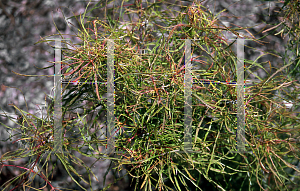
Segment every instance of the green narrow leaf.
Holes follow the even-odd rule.
[[[103,178],[103,186],[105,186],[106,177],[109,172],[110,169],[112,164],[112,160],[106,172],[105,173],[104,177]]]
[[[56,155],[62,163],[65,168],[65,169],[73,181],[84,190],[86,191],[86,189],[79,184],[74,178],[69,171],[69,168],[71,168],[74,170],[73,167],[72,168],[71,165],[66,163],[68,162],[61,158],[63,157],[59,156],[61,155],[60,153],[56,153]],[[79,177],[81,178],[80,175]]]

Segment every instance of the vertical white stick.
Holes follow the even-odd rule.
[[[192,95],[192,83],[193,85],[191,71],[192,67],[191,60],[191,40],[186,38],[185,43],[185,66],[184,85],[184,100],[185,104],[184,109],[184,126],[185,130],[184,135],[184,149],[186,152],[190,152],[192,148]]]
[[[114,143],[114,132],[113,134],[114,128],[114,124],[115,120],[114,113],[114,105],[115,99],[114,94],[115,96],[114,83],[114,41],[110,39],[107,42],[107,50],[108,54],[107,59],[107,154],[110,155],[114,153],[115,152]]]
[[[237,125],[237,151],[240,152],[245,152],[245,116],[244,95],[244,90],[245,92],[244,83],[244,39],[237,39],[237,69],[236,67],[237,75]]]
[[[62,152],[62,111],[61,88],[62,83],[61,78],[61,39],[55,39],[55,66],[54,83],[55,87],[54,100],[54,151],[55,153],[60,152]]]

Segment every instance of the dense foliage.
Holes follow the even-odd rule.
[[[46,176],[35,167],[42,157],[46,157],[42,166],[47,169],[53,155],[57,156],[70,176],[81,188],[86,189],[78,183],[79,178],[89,185],[94,169],[75,156],[74,152],[97,159],[111,159],[117,171],[126,166],[129,174],[136,183],[132,185],[137,190],[182,190],[214,190],[286,190],[300,178],[296,175],[300,170],[293,163],[293,157],[298,160],[299,152],[299,117],[279,102],[284,98],[279,96],[275,99],[271,92],[278,91],[280,95],[284,94],[294,103],[293,107],[297,109],[299,89],[295,79],[299,61],[298,48],[292,61],[282,63],[282,67],[272,74],[265,69],[269,75],[258,83],[245,89],[246,133],[246,153],[236,152],[236,106],[228,100],[237,100],[236,87],[228,82],[236,81],[236,67],[237,57],[233,50],[234,42],[229,42],[224,36],[223,31],[229,31],[241,37],[237,31],[244,28],[227,28],[219,23],[217,17],[198,2],[194,2],[192,6],[181,6],[179,11],[174,10],[160,11],[160,2],[153,3],[146,8],[142,7],[140,1],[130,5],[123,5],[118,18],[108,16],[106,21],[88,17],[86,11],[79,20],[78,38],[83,42],[79,44],[65,43],[69,46],[62,50],[65,58],[62,63],[64,72],[64,78],[76,82],[81,82],[76,85],[68,84],[63,86],[63,146],[65,153],[53,153],[53,106],[49,105],[47,118],[41,119],[22,110],[23,117],[19,120],[21,140],[26,147],[2,156],[1,161],[2,167],[9,166],[5,162],[22,157],[32,157],[34,163],[29,167],[20,167],[44,179],[51,188],[55,189],[48,180],[52,170],[46,170]],[[115,103],[115,154],[104,153],[109,137],[104,134],[105,130],[96,120],[88,121],[84,119],[89,115],[99,116],[108,109],[105,96],[107,89],[105,82],[107,78],[108,39],[114,39]],[[184,79],[185,39],[192,39],[192,59],[194,66],[192,73],[194,83],[192,87],[192,145],[194,152],[185,152],[184,147],[184,98],[185,84]],[[278,34],[295,35],[287,49],[295,50],[298,36],[291,32],[299,33],[299,18],[295,18],[296,11],[299,6],[295,1],[288,1],[283,7],[290,7],[286,12],[290,20]],[[24,185],[29,186],[24,173],[17,178],[7,183],[5,187],[13,184],[17,187]],[[85,180],[75,169],[74,165],[80,165],[86,168],[89,180]],[[245,71],[255,67],[262,67],[257,61],[245,60]],[[124,15],[128,15],[132,22],[120,22]],[[246,38],[262,43],[249,32]],[[291,170],[296,171],[295,176],[291,180]],[[227,82],[222,84],[208,83],[214,81]],[[82,114],[77,113],[78,109],[83,109]],[[138,19],[133,18],[134,13],[138,15]],[[98,9],[97,3],[93,9]],[[142,54],[141,49],[147,49]],[[289,70],[293,64],[293,71]],[[42,39],[39,43],[47,41]]]

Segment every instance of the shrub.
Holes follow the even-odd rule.
[[[20,130],[24,136],[21,140],[26,142],[27,147],[7,154],[1,157],[2,166],[14,166],[3,163],[18,157],[32,157],[35,161],[30,168],[18,167],[39,175],[54,189],[47,178],[51,174],[43,175],[33,168],[43,154],[48,153],[45,162],[42,166],[47,168],[51,155],[57,156],[70,176],[81,188],[86,189],[73,177],[72,172],[88,185],[92,182],[89,175],[89,182],[76,172],[74,165],[84,166],[89,174],[94,170],[85,164],[70,151],[75,151],[84,156],[99,159],[103,158],[112,160],[118,170],[126,166],[131,177],[136,180],[135,190],[170,189],[204,189],[207,182],[218,190],[257,189],[286,189],[290,179],[286,169],[292,169],[299,172],[298,168],[291,164],[290,158],[299,156],[297,136],[299,131],[298,118],[281,105],[269,95],[272,90],[280,91],[287,87],[295,87],[290,97],[296,104],[298,91],[296,82],[291,75],[286,79],[283,71],[294,63],[287,63],[281,68],[256,85],[246,89],[245,101],[246,119],[246,152],[236,152],[236,120],[237,108],[228,100],[237,100],[237,89],[228,82],[237,81],[236,72],[237,57],[232,49],[233,43],[224,38],[222,31],[229,31],[239,36],[237,31],[244,28],[227,28],[219,24],[217,17],[199,3],[194,2],[192,6],[181,7],[182,12],[168,11],[158,11],[159,3],[154,3],[143,9],[137,0],[135,4],[127,6],[123,14],[140,13],[138,21],[127,22],[116,20],[107,15],[107,22],[94,18],[84,23],[85,12],[79,23],[78,36],[82,41],[77,48],[73,43],[67,43],[71,48],[62,49],[65,59],[62,64],[65,71],[64,79],[83,82],[73,86],[70,83],[64,86],[63,103],[63,135],[62,143],[65,153],[53,153],[53,143],[50,138],[54,136],[54,130],[52,114],[53,106],[48,108],[48,118],[40,119],[21,110],[23,118],[19,123]],[[108,109],[106,101],[110,95],[104,96],[107,91],[106,84],[88,82],[107,82],[108,55],[107,48],[108,39],[114,39],[114,53],[115,123],[115,154],[102,153],[101,148],[106,147],[111,132],[102,139],[98,133],[105,131],[96,120],[85,122],[84,117],[93,114],[98,107],[97,116]],[[202,67],[192,70],[193,81],[200,83],[192,85],[192,145],[194,152],[188,152],[184,149],[185,135],[184,113],[185,101],[185,39],[193,39],[191,53],[201,55],[192,58],[193,64]],[[252,66],[262,67],[262,63],[258,63],[255,61],[245,60],[245,69],[249,71]],[[20,175],[16,188],[24,184],[25,178]],[[80,104],[86,101],[92,104],[90,108]],[[223,84],[206,83],[211,81],[224,82]],[[251,33],[246,37],[256,41]],[[79,115],[76,109],[83,109],[83,113]],[[141,48],[147,49],[146,53],[141,54]],[[71,166],[68,157],[74,159]],[[288,6],[295,2],[291,1],[284,6]],[[120,22],[125,27],[119,28]],[[13,181],[5,185],[7,188]],[[73,116],[68,118],[67,113]],[[109,189],[110,185],[103,190]]]

